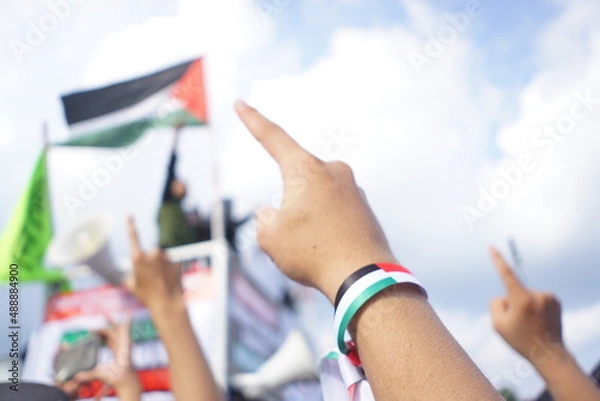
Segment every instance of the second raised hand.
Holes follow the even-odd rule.
[[[497,332],[518,352],[533,362],[537,359],[535,355],[541,345],[552,348],[563,347],[561,323],[561,309],[558,300],[550,293],[530,291],[524,286],[497,250],[491,248],[491,257],[506,288],[507,296],[493,299],[490,306],[493,324]]]
[[[144,252],[141,246],[133,219],[129,217],[127,223],[133,270],[132,274],[125,280],[125,286],[153,313],[162,313],[167,311],[175,304],[183,302],[183,290],[181,282],[181,270],[179,266],[169,260],[164,251],[156,249],[148,253]]]
[[[284,181],[284,190],[281,207],[277,210],[271,207],[259,209],[256,214],[258,243],[284,273],[295,281],[317,288],[333,302],[338,287],[348,275],[364,265],[377,262],[396,262],[381,228],[355,181],[352,171],[348,165],[340,161],[326,163],[306,151],[280,127],[243,102],[238,100],[235,105],[236,111],[247,128],[279,165]]]

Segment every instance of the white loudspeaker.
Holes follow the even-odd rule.
[[[50,264],[61,267],[85,264],[109,282],[115,285],[120,285],[125,275],[116,265],[108,246],[108,242],[113,226],[112,218],[106,214],[98,214],[89,217],[72,227],[66,232],[55,237],[49,246],[46,257]]]
[[[300,330],[296,329],[291,331],[277,351],[254,373],[246,373],[234,375],[231,379],[232,386],[241,391],[246,398],[251,399],[258,399],[266,393],[280,388],[287,384],[302,380],[311,379],[316,379],[318,376],[317,363],[315,359],[305,336]]]

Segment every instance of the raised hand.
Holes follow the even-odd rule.
[[[165,346],[170,364],[169,368],[172,391],[176,400],[181,401],[217,401],[222,399],[222,394],[215,381],[191,325],[184,301],[180,266],[170,261],[165,253],[159,249],[146,253],[142,250],[133,220],[129,217],[128,222],[129,237],[133,267],[133,274],[125,280],[125,285],[149,310],[160,337]]]
[[[292,279],[306,285],[316,287],[332,301],[339,286],[347,276],[364,265],[377,262],[396,262],[380,226],[355,181],[351,168],[343,162],[325,163],[306,151],[281,128],[267,119],[254,109],[239,100],[234,107],[247,128],[279,165],[284,181],[284,192],[280,210],[269,207],[259,209],[256,214],[258,243],[284,273]]]
[[[561,322],[561,306],[553,294],[528,290],[519,280],[497,250],[491,248],[491,256],[507,290],[507,296],[492,300],[490,309],[495,329],[514,349],[530,361],[545,381],[552,396],[555,401],[600,401],[600,394],[594,382],[586,375],[566,348],[563,341]]]
[[[561,322],[561,308],[559,302],[552,293],[529,291],[521,282],[496,249],[490,250],[493,261],[504,284],[507,292],[506,296],[493,299],[490,306],[493,325],[498,333],[519,353],[533,362],[543,354],[540,348],[549,349],[563,346]]]
[[[324,163],[299,146],[285,131],[242,102],[237,102],[235,107],[238,114],[248,129],[278,163],[284,180],[284,193],[280,209],[264,208],[257,212],[257,234],[259,244],[281,270],[292,279],[317,288],[333,303],[340,284],[352,273],[365,265],[380,262],[396,263],[386,239],[362,192],[357,186],[350,168],[342,162]],[[371,299],[355,318],[354,338],[362,364],[377,401],[416,400],[447,400],[449,393],[456,400],[500,400],[499,396],[442,325],[425,298],[417,289],[395,286]],[[436,384],[431,386],[431,377],[436,377]]]
[[[103,381],[103,386],[95,398],[99,399],[105,395],[107,389],[111,387],[115,389],[120,400],[127,401],[139,401],[141,396],[142,390],[141,384],[132,366],[131,357],[130,318],[129,316],[123,324],[117,324],[109,318],[110,326],[97,332],[104,340],[113,353],[114,357],[113,361],[109,363],[98,365],[90,371],[80,372],[75,375],[73,379],[59,385],[60,388],[74,401],[77,397],[80,387],[85,383],[95,380]]]
[[[93,370],[79,373],[75,376],[75,380],[79,382],[85,382],[93,380],[100,380],[116,390],[121,399],[139,399],[142,389],[138,378],[132,366],[131,359],[131,340],[130,333],[131,321],[129,317],[123,324],[117,324],[112,321],[110,326],[97,332],[105,341],[114,354],[114,360],[110,363],[100,365],[96,366]],[[127,394],[128,398],[124,396]]]
[[[142,250],[133,219],[129,217],[128,222],[128,228],[132,262],[133,266],[133,273],[125,281],[125,285],[153,314],[166,312],[176,304],[181,304],[183,301],[183,290],[181,282],[181,270],[178,265],[170,261],[164,252],[158,249],[146,253]]]

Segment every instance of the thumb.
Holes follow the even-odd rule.
[[[501,325],[505,318],[508,308],[508,301],[506,297],[499,297],[493,298],[490,302],[490,310],[492,322],[496,328]]]
[[[133,274],[129,274],[123,281],[123,286],[128,290],[133,293],[135,288],[135,278]]]
[[[87,371],[83,371],[78,373],[74,376],[74,380],[75,380],[80,383],[82,383],[89,382],[93,380],[100,379],[100,373],[97,368]]]
[[[257,241],[260,248],[267,253],[266,248],[268,248],[268,242],[269,232],[273,230],[277,214],[276,208],[264,206],[257,209],[255,213],[256,227],[256,231]]]
[[[255,217],[257,228],[257,233],[263,232],[269,229],[274,223],[277,215],[277,211],[274,207],[266,206],[262,206],[257,209],[255,213]]]

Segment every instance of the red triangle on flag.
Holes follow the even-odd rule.
[[[173,89],[172,96],[181,101],[186,110],[196,118],[204,123],[208,123],[207,112],[206,97],[205,93],[203,59],[201,58],[192,63],[187,70],[175,85]]]

